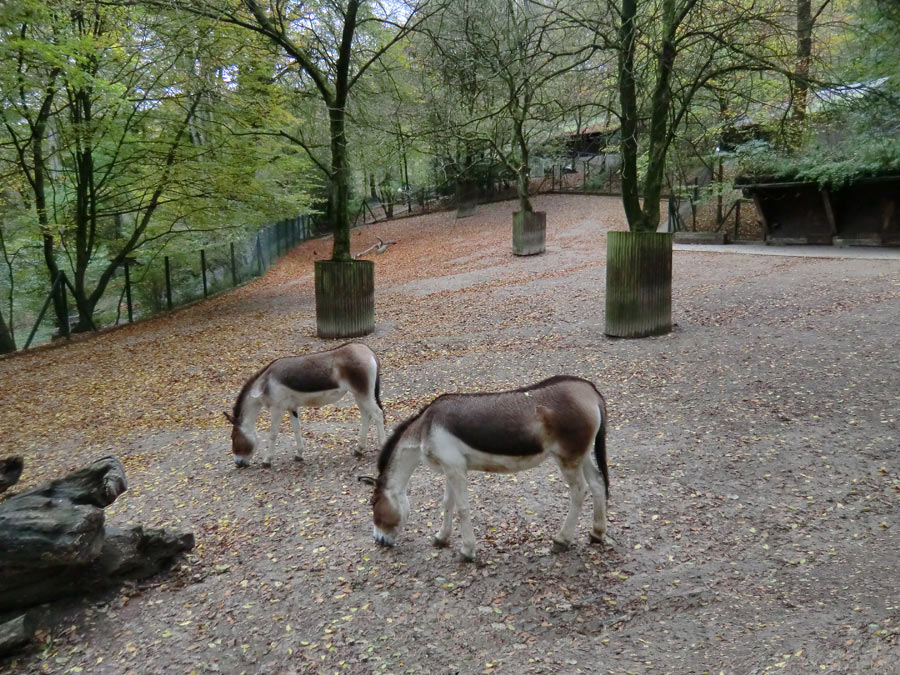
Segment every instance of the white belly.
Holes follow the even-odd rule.
[[[336,403],[344,396],[347,390],[343,388],[339,388],[315,392],[299,392],[280,385],[273,385],[269,393],[267,403],[269,408],[276,407],[291,410],[303,407],[318,407]]]
[[[535,454],[520,456],[486,453],[474,449],[441,427],[434,427],[431,432],[431,439],[425,454],[426,460],[434,467],[440,469],[444,466],[463,468],[467,470],[497,473],[514,473],[534,468],[543,462],[550,455],[547,451]]]

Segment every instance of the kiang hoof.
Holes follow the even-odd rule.
[[[300,462],[304,461],[304,458],[300,455],[294,455],[293,460],[294,458],[294,461]]]
[[[460,552],[460,561],[467,563],[475,563],[475,553],[470,553]]]
[[[555,553],[561,553],[566,551],[570,549],[571,544],[557,540],[553,540],[552,551]]]
[[[438,548],[447,548],[449,541],[449,539],[442,539],[435,535],[432,540],[433,545]]]
[[[606,533],[600,534],[593,530],[588,534],[592,543],[609,546],[614,544],[614,542]]]
[[[364,457],[365,455],[364,451],[358,448],[353,451],[353,454],[356,458],[360,459]]]
[[[262,461],[260,465],[264,468],[271,468],[272,464],[271,461]]]

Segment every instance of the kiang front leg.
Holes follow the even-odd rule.
[[[297,461],[303,461],[303,442],[301,434],[300,415],[300,408],[290,411],[290,421],[295,437],[296,444],[294,458]]]
[[[275,447],[276,439],[279,433],[281,424],[285,411],[284,409],[277,409],[273,408],[271,411],[271,423],[268,442],[262,458],[261,462],[264,467],[271,467]]]
[[[455,506],[454,494],[451,488],[449,478],[445,478],[445,489],[442,503],[443,511],[443,520],[441,528],[435,536],[433,540],[434,545],[440,547],[444,547],[448,544],[452,529],[452,522]]]
[[[447,482],[458,510],[460,531],[462,539],[461,554],[462,559],[468,562],[474,562],[476,553],[476,542],[471,519],[468,499],[467,482],[465,471],[459,472],[447,473]]]
[[[554,539],[556,549],[566,549],[573,543],[575,536],[575,531],[585,497],[589,489],[580,465],[575,467],[566,467],[560,464],[560,468],[569,486],[570,505],[568,514],[560,531]]]

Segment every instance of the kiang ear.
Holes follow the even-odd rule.
[[[223,414],[228,421],[232,424],[235,424],[235,421],[231,414],[230,415],[227,411],[223,411]]]
[[[363,483],[374,487],[376,484],[376,480],[374,477],[367,475],[358,476],[358,481]]]

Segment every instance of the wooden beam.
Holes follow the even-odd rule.
[[[758,194],[752,193],[751,195],[758,215],[763,225],[763,239],[765,240],[770,233],[770,226]]]
[[[836,236],[837,232],[836,224],[832,204],[830,198],[830,194],[829,190],[823,188],[820,192],[822,197],[826,219],[830,228],[832,236]]]

